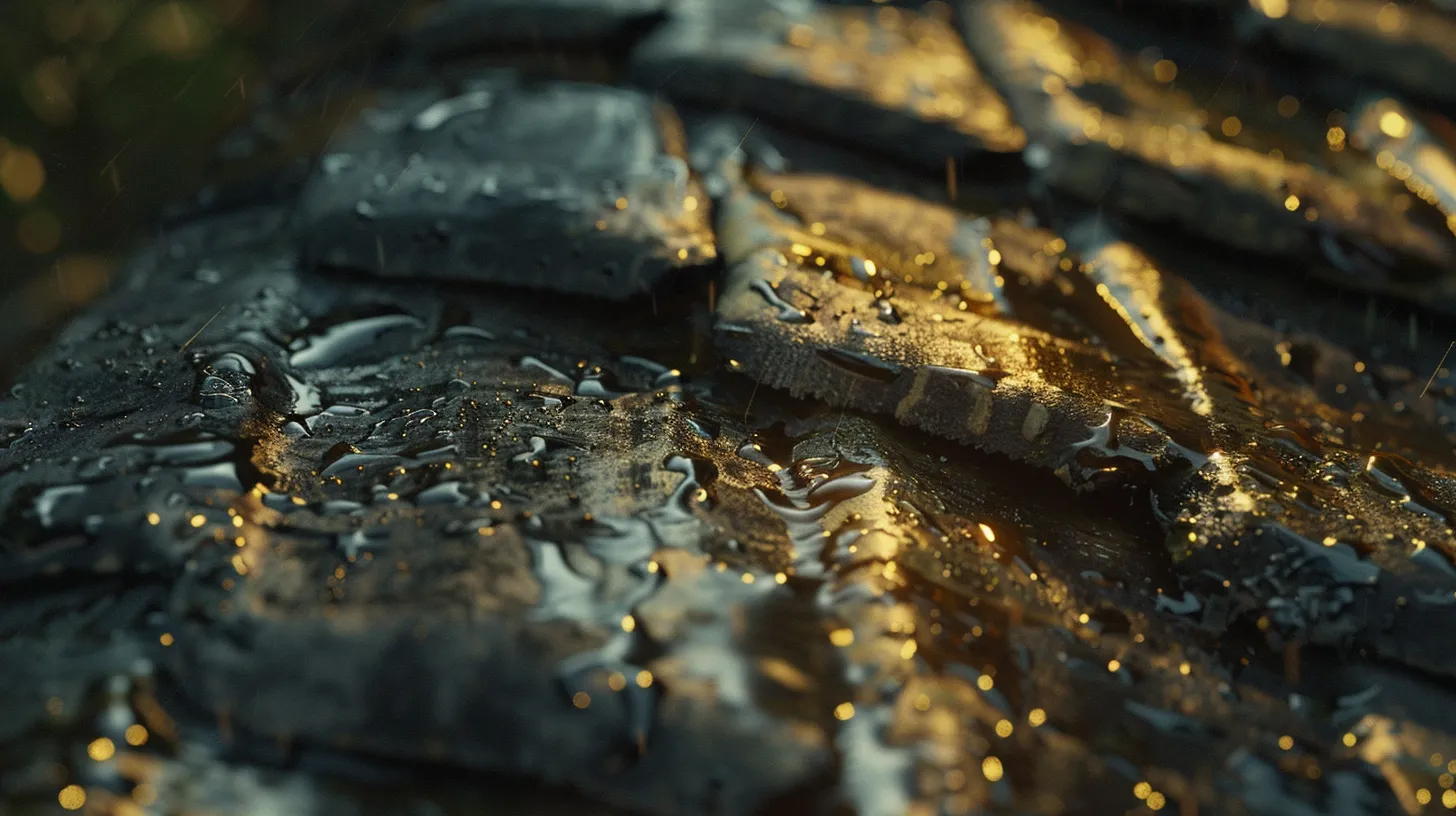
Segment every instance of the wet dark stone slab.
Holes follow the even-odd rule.
[[[729,280],[718,306],[717,342],[732,366],[763,385],[869,412],[1054,471],[1069,483],[1096,491],[1152,490],[1179,573],[1204,601],[1235,599],[1227,617],[1204,621],[1214,631],[1251,612],[1277,643],[1351,645],[1419,669],[1447,674],[1453,669],[1436,635],[1423,637],[1420,626],[1390,622],[1425,620],[1434,634],[1452,617],[1456,572],[1448,566],[1456,547],[1444,512],[1414,498],[1449,494],[1450,405],[1418,403],[1415,391],[1380,395],[1356,377],[1366,364],[1322,339],[1295,337],[1220,310],[1097,220],[1078,224],[1062,239],[1053,232],[982,219],[833,177],[776,175],[751,167],[716,207]],[[1390,462],[1362,454],[1366,432],[1392,446]]]
[[[1002,549],[1035,540],[1057,553],[1051,562],[1098,569],[1134,586],[1156,579],[1160,566],[1113,556],[1129,544],[1116,522],[1072,515],[1016,533],[1048,513],[1011,509],[993,468],[968,470],[947,490],[917,443],[832,414],[796,418],[798,443],[755,436],[707,399],[709,390],[628,351],[692,355],[687,347],[599,310],[545,312],[507,296],[305,273],[288,264],[287,246],[238,238],[224,260],[203,250],[230,222],[191,225],[135,264],[126,286],[63,336],[5,412],[35,416],[41,425],[6,450],[3,496],[25,537],[8,543],[0,574],[41,594],[3,610],[17,637],[5,649],[31,671],[8,677],[6,744],[61,721],[85,730],[91,688],[115,678],[154,689],[174,723],[171,744],[202,742],[214,726],[228,743],[261,742],[282,750],[508,772],[576,788],[648,813],[751,812],[798,788],[872,812],[913,799],[940,800],[910,785],[923,746],[939,746],[922,770],[968,778],[988,761],[983,743],[1000,719],[1029,717],[1065,696],[1053,675],[1013,713],[974,702],[971,681],[936,675],[907,642],[954,657],[959,629],[935,636],[925,608],[887,607],[885,558],[929,539],[891,513],[909,501],[960,542],[999,528]],[[1027,736],[1001,750],[1019,798],[1037,801],[1043,742]],[[1062,746],[1057,762],[1072,763],[1065,796],[1088,795],[1106,782],[1090,747]],[[154,324],[130,329],[112,324],[161,291],[169,295]],[[952,565],[929,560],[915,568],[932,576],[1001,567],[989,553]],[[971,717],[950,736],[920,720],[920,694],[934,694],[936,716]],[[167,731],[154,708],[118,712],[163,739]],[[178,794],[170,769],[124,777]],[[52,384],[91,398],[52,412]],[[1014,652],[989,644],[985,657],[1011,675]],[[863,673],[885,660],[896,679],[867,683]],[[39,484],[81,498],[43,501],[28,489]],[[107,600],[113,579],[150,587]],[[110,365],[82,354],[90,341],[116,356]],[[1036,582],[1020,575],[1016,596],[1034,600]],[[990,782],[975,782],[963,796],[992,796]],[[1012,592],[974,580],[965,592]],[[225,302],[209,323],[198,304]],[[149,364],[161,389],[135,378]],[[841,760],[855,775],[826,775]],[[58,583],[41,592],[35,574]]]
[[[718,205],[720,236],[730,275],[718,306],[717,343],[731,366],[765,385],[851,407],[895,416],[901,422],[991,451],[1064,471],[1075,447],[1105,416],[1104,400],[1120,396],[1110,380],[1117,367],[1108,352],[1065,340],[1053,300],[1078,296],[1058,288],[1057,252],[1067,248],[1053,233],[1007,219],[987,220],[829,176],[759,175],[752,187],[736,186]],[[1154,453],[1165,441],[1149,430]]]
[[[1255,805],[1303,776],[1282,766],[1280,739],[1292,735],[1312,758],[1340,735],[1251,690],[1227,696],[1216,631],[1165,608],[1191,604],[1169,551],[1149,544],[1149,520],[1077,497],[1051,469],[973,455],[867,417],[735,389],[693,363],[695,324],[669,302],[659,323],[619,310],[542,304],[532,296],[300,271],[252,213],[188,224],[134,264],[120,290],[64,334],[0,412],[36,423],[5,450],[0,488],[11,524],[0,573],[27,598],[0,606],[8,653],[30,669],[8,677],[2,746],[22,766],[61,760],[35,738],[142,725],[158,747],[193,746],[177,763],[125,764],[105,783],[89,765],[76,771],[93,792],[145,783],[182,803],[195,800],[176,778],[188,768],[259,760],[315,769],[290,789],[312,801],[314,784],[353,766],[501,772],[571,789],[643,813],[745,813],[818,802],[870,813],[1004,802],[1035,811],[1054,801],[1125,810],[1154,794],[1214,811]],[[951,244],[966,216],[860,187],[783,177],[763,179],[789,196],[785,210],[816,214],[826,240],[855,238],[895,273],[886,223],[944,253],[902,288],[937,292],[936,275],[976,281],[982,273]],[[1047,284],[1046,231],[1010,222],[990,225],[1001,268]],[[1375,814],[1397,806],[1384,782],[1359,761],[1321,763],[1324,778]],[[97,687],[119,685],[133,702],[105,702],[96,727]],[[962,316],[1019,306],[971,299]],[[149,300],[155,324],[120,324]],[[51,388],[75,389],[83,402],[56,406]],[[218,782],[238,799],[264,795]]]
[[[630,72],[632,80],[644,89],[683,101],[740,109],[769,120],[785,121],[831,140],[871,149],[942,173],[947,162],[982,152],[1016,152],[1024,143],[1023,134],[1011,119],[1004,103],[971,59],[942,5],[929,10],[905,10],[890,6],[834,6],[805,3],[775,4],[749,0],[742,2],[694,2],[681,4],[666,23],[634,51]]]
[[[575,787],[645,812],[748,812],[816,777],[828,760],[824,740],[787,719],[745,718],[713,691],[716,649],[732,648],[726,616],[682,627],[684,598],[711,598],[718,616],[752,615],[773,575],[757,586],[704,568],[707,532],[679,501],[692,472],[666,462],[684,395],[680,373],[645,358],[606,351],[594,337],[647,354],[664,347],[595,308],[548,317],[522,299],[301,272],[289,262],[286,244],[235,246],[214,277],[193,274],[213,262],[181,238],[135,265],[127,286],[67,333],[3,410],[36,417],[38,425],[5,450],[0,484],[11,531],[0,554],[4,583],[42,594],[0,616],[42,620],[6,649],[34,670],[8,679],[6,741],[44,722],[45,700],[72,684],[71,705],[84,705],[84,691],[143,658],[155,667],[186,728],[217,717],[228,733],[411,762],[491,769]],[[134,614],[105,609],[83,634],[74,593],[119,580],[156,587]],[[666,626],[648,641],[623,620],[668,580],[679,589],[642,616],[642,627]],[[161,291],[169,296],[144,328],[112,326]],[[676,641],[694,657],[677,670],[666,662]],[[74,388],[79,399],[52,409],[51,398]],[[214,223],[189,228],[190,235],[226,234]],[[684,691],[664,700],[657,674]],[[209,322],[200,304],[224,302]]]
[[[1263,141],[1219,140],[1194,65],[1163,83],[1089,33],[1014,14],[1013,41],[973,66],[938,2],[777,4],[686,2],[634,59],[644,91],[474,73],[482,59],[552,61],[622,47],[647,4],[453,4],[415,41],[407,69],[378,78],[402,86],[428,51],[439,91],[385,92],[316,164],[303,191],[271,183],[179,213],[0,402],[0,667],[0,747],[0,801],[48,813],[74,783],[98,812],[496,813],[800,814],[1083,813],[1396,814],[1442,805],[1455,772],[1449,634],[1456,625],[1456,410],[1438,280],[1402,277],[1423,245],[1400,195],[1447,217],[1450,125],[1427,110],[1380,96],[1348,112],[1339,151],[1323,114],[1239,113],[1249,134],[1288,136],[1276,179]],[[987,153],[1022,161],[1015,131],[977,73],[993,63],[1034,140],[1031,177],[1001,174]],[[1092,109],[1148,139],[1095,153],[1083,119]],[[536,54],[519,33],[567,7],[594,12],[554,22]],[[1077,84],[1063,57],[1114,68],[1119,80]],[[663,95],[709,106],[673,113],[644,79],[660,69]],[[1113,182],[1102,209],[1089,202],[1090,179]],[[1286,195],[1316,202],[1315,220],[1285,207]],[[487,31],[482,7],[518,9]],[[1358,199],[1335,219],[1324,210],[1347,193]]]
[[[681,154],[680,126],[671,110],[634,91],[568,83],[520,85],[509,79],[489,79],[457,96],[407,95],[366,114],[353,130],[326,151],[301,197],[296,225],[306,261],[387,277],[428,278],[522,286],[622,300],[641,294],[656,283],[704,267],[715,255],[704,199]]]

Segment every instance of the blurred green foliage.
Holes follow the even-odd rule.
[[[206,180],[217,140],[246,116],[262,90],[276,84],[280,73],[299,72],[300,55],[348,30],[361,5],[371,7],[369,16],[391,20],[403,6],[397,0],[5,0],[0,3],[0,344],[11,362],[56,320],[106,287],[111,270],[137,237],[155,227],[160,206],[188,194]],[[9,362],[0,365],[0,380],[8,374]]]
[[[0,285],[11,285],[58,253],[108,253],[136,227],[136,219],[197,182],[209,144],[219,131],[247,110],[247,85],[263,82],[269,56],[308,24],[305,4],[270,0],[8,0],[0,10],[0,184],[5,191],[0,223],[8,244],[31,258],[6,265]]]

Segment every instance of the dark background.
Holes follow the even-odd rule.
[[[405,0],[5,0],[0,3],[0,351],[0,383],[7,383],[29,355],[74,309],[105,290],[118,264],[139,241],[157,228],[164,207],[185,197],[219,174],[218,144],[222,137],[249,117],[259,103],[282,94],[308,95],[325,76],[348,70],[423,5]],[[351,105],[348,93],[318,97],[320,115],[340,114]]]

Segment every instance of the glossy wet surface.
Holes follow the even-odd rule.
[[[1453,431],[1449,121],[1414,67],[1350,82],[1311,79],[1304,98],[1199,96],[1219,75],[1127,45],[1127,29],[1188,33],[1144,7],[1065,18],[1032,3],[656,3],[571,1],[531,8],[508,1],[509,27],[418,29],[378,102],[325,148],[296,198],[199,211],[134,259],[123,284],[68,328],[0,407],[0,666],[0,797],[18,813],[87,808],[97,813],[1123,813],[1378,814],[1456,810],[1456,553]],[[1226,46],[1281,83],[1333,57],[1291,35],[1260,41],[1263,20],[1298,20],[1295,4],[1199,4]],[[471,62],[520,52],[524,30],[553,58],[515,73]],[[574,5],[593,14],[552,37],[551,16]],[[453,3],[457,22],[496,4]]]

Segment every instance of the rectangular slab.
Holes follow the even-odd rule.
[[[537,288],[620,300],[643,294],[660,281],[708,265],[715,253],[703,195],[682,157],[680,125],[670,109],[633,90],[559,82],[525,86],[507,78],[492,77],[458,96],[445,98],[425,93],[396,97],[367,114],[323,154],[299,201],[296,226],[305,262],[386,277],[465,281]]]

